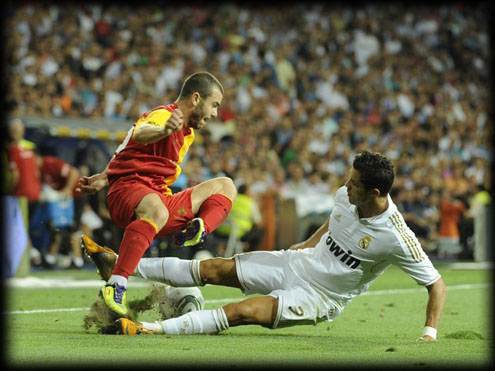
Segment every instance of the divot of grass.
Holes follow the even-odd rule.
[[[451,333],[445,335],[445,338],[452,339],[475,340],[479,339],[483,340],[484,339],[482,335],[474,331],[470,330],[461,330],[463,331],[458,331]]]

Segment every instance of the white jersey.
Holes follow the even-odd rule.
[[[330,217],[329,230],[322,237],[315,247],[301,250],[302,254],[293,254],[289,260],[289,264],[295,272],[310,283],[316,291],[330,299],[342,309],[353,298],[365,291],[375,279],[393,264],[398,266],[419,284],[427,286],[438,280],[440,275],[424,252],[416,236],[408,227],[390,196],[388,196],[389,207],[382,214],[368,218],[359,218],[357,207],[349,202],[347,194],[347,187],[343,186],[336,192],[335,205]]]

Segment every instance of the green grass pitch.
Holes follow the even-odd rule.
[[[231,328],[218,335],[169,336],[165,335],[132,337],[98,334],[96,329],[84,330],[83,320],[99,291],[96,272],[90,270],[70,271],[32,272],[34,278],[81,283],[81,287],[23,288],[8,286],[3,316],[6,333],[5,362],[7,366],[89,366],[140,365],[169,366],[176,365],[199,366],[268,366],[272,365],[303,366],[360,366],[419,367],[456,366],[471,367],[486,366],[492,363],[493,345],[492,278],[491,271],[482,269],[454,269],[447,265],[436,265],[447,284],[447,299],[436,344],[416,342],[423,328],[428,292],[398,269],[392,268],[385,272],[371,287],[368,293],[353,300],[345,309],[342,315],[331,322],[273,330],[257,326],[243,326]],[[239,290],[225,287],[207,286],[201,288],[206,301],[206,310],[245,298]],[[149,290],[140,279],[130,281],[127,300],[143,298]],[[148,311],[140,315],[140,320],[156,320],[156,312]],[[86,280],[91,280],[92,285],[83,287]]]

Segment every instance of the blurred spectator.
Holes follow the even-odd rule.
[[[459,220],[466,211],[465,205],[458,199],[454,198],[452,194],[449,190],[445,189],[440,202],[440,222],[438,234],[438,257],[456,257],[462,250],[460,243]]]
[[[8,124],[10,140],[8,146],[8,150],[9,166],[12,173],[12,183],[11,195],[18,197],[26,197],[29,202],[30,216],[40,197],[41,186],[40,173],[36,161],[35,153],[33,150],[33,144],[28,142],[24,138],[25,129],[24,124],[21,119],[11,119]]]
[[[25,198],[28,202],[28,211],[27,215],[28,223],[28,227],[31,223],[31,219],[35,211],[39,204],[41,191],[41,181],[40,172],[37,165],[34,149],[34,144],[24,139],[25,129],[24,124],[21,119],[13,118],[8,121],[8,138],[7,152],[8,164],[11,176],[10,177],[8,194],[12,195],[16,197]],[[41,264],[41,255],[37,248],[33,245],[31,239],[28,237],[28,246],[30,253],[30,259],[35,264]]]
[[[69,264],[64,265],[72,265],[76,268],[82,268],[84,264],[78,239],[78,236],[71,236],[77,231],[76,227],[80,224],[81,212],[81,205],[75,206],[75,200],[80,199],[83,195],[75,189],[78,181],[81,175],[78,169],[62,160],[54,156],[37,156],[37,163],[41,173],[42,183],[47,185],[53,190],[58,192],[55,202],[52,207],[58,207],[58,203],[62,201],[71,203],[74,211],[71,223],[66,226],[58,228],[52,225],[51,232],[51,244],[49,250],[44,256],[44,258],[49,267],[53,267],[62,260],[66,260]],[[71,248],[70,254],[64,254],[64,257],[68,255],[71,259],[62,259],[61,253],[66,251],[61,251],[63,241],[68,242]]]
[[[475,261],[490,261],[493,257],[493,230],[490,226],[493,221],[493,209],[489,209],[493,203],[493,199],[489,193],[482,185],[478,185],[477,191],[473,197],[468,213],[468,217],[473,229],[473,236],[471,256]]]

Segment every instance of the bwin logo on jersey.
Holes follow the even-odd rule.
[[[346,252],[333,240],[330,234],[329,234],[326,240],[326,243],[328,247],[329,245],[329,249],[336,257],[340,257],[340,261],[341,261],[353,269],[355,269],[360,265],[361,261],[358,259],[352,256],[352,252],[353,251],[349,250]]]

